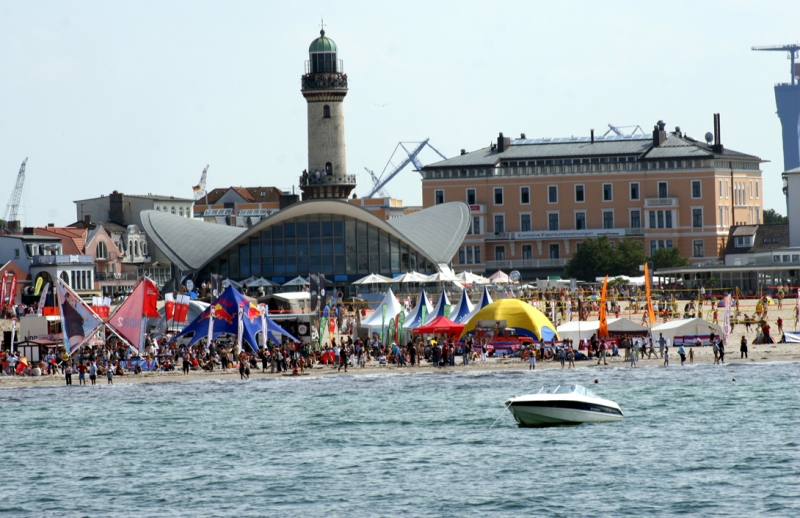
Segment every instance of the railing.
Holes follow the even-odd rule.
[[[319,178],[317,178],[315,172],[300,176],[300,186],[324,185],[333,184],[337,184],[356,185],[356,175],[344,175],[344,181],[338,181],[336,174],[326,172],[324,176],[321,173]]]
[[[32,265],[37,266],[69,264],[94,264],[93,256],[86,254],[79,255],[60,255],[38,256],[32,256]]]
[[[138,276],[136,273],[130,272],[112,273],[114,272],[97,272],[95,275],[95,281],[134,281],[138,280]]]
[[[486,261],[486,266],[487,270],[492,269],[508,269],[531,268],[552,268],[564,266],[568,260],[563,258],[559,258],[557,259],[536,259],[514,260],[492,260]]]
[[[313,74],[309,73],[301,77],[301,88],[304,90],[319,90],[342,89],[348,89],[348,84],[347,75],[340,73],[325,73]]]
[[[645,199],[645,207],[657,207],[674,206],[678,206],[678,197],[649,197]]]
[[[625,231],[625,235],[628,236],[643,236],[645,232],[645,228],[626,228]]]

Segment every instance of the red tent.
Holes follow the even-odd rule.
[[[458,324],[443,316],[438,316],[427,324],[413,329],[412,334],[442,334],[460,336],[465,326],[464,324]]]

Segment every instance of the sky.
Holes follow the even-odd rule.
[[[77,219],[74,201],[112,193],[172,195],[189,199],[204,167],[209,164],[207,189],[232,186],[274,186],[291,191],[307,162],[306,103],[299,89],[310,42],[318,36],[323,16],[327,36],[336,41],[350,87],[344,105],[348,173],[358,175],[357,194],[366,195],[371,185],[364,167],[381,174],[399,142],[426,140],[448,157],[487,146],[502,131],[506,136],[549,137],[587,136],[591,128],[600,134],[614,126],[640,126],[648,133],[659,119],[699,140],[713,128],[713,113],[720,113],[724,146],[763,158],[764,206],[786,214],[781,178],[783,160],[780,123],[776,113],[773,84],[790,80],[785,53],[750,51],[752,46],[799,42],[800,1],[551,2],[485,1],[390,2],[141,1],[133,2],[49,1],[0,1],[0,209],[9,201],[21,162],[29,157],[20,218],[24,226],[68,225]],[[385,187],[389,194],[409,205],[421,204],[420,176],[408,167]],[[424,165],[440,159],[429,149],[419,156]]]

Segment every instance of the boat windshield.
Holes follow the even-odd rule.
[[[598,396],[590,390],[589,389],[585,389],[585,395],[588,397],[597,398],[600,396]]]
[[[546,386],[542,388],[539,392],[541,394],[573,394],[582,395],[585,393],[589,393],[589,391],[580,385],[559,385],[557,386]]]

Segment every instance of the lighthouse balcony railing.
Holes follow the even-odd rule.
[[[356,175],[353,174],[345,175],[343,182],[341,177],[332,173],[320,171],[318,176],[316,172],[300,174],[300,186],[335,184],[343,184],[356,185]]]
[[[348,89],[348,80],[346,74],[338,72],[331,72],[329,73],[307,73],[301,77],[301,85],[303,90],[319,90],[342,89]]]

